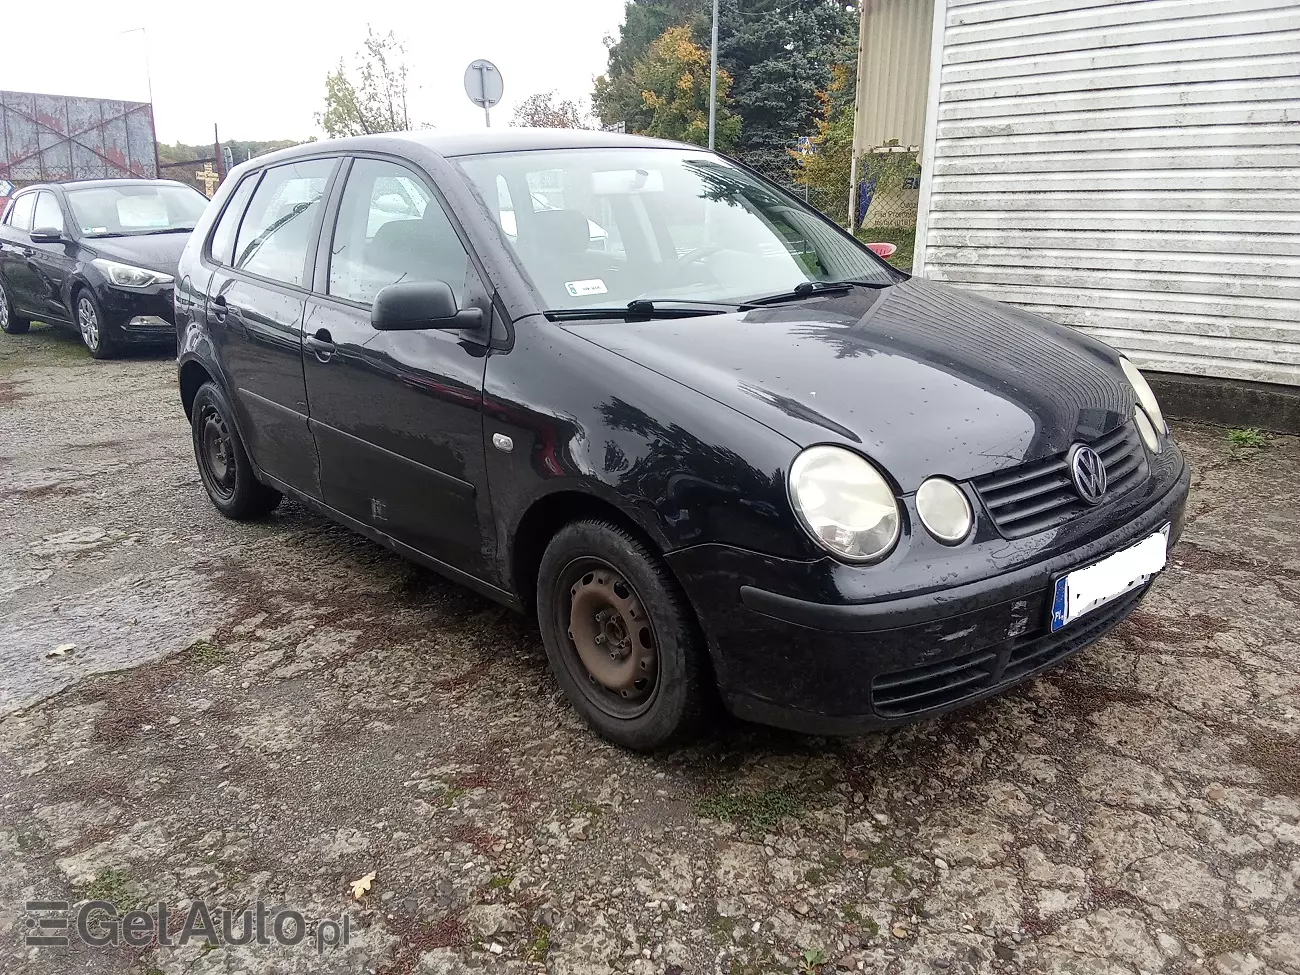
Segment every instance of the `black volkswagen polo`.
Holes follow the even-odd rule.
[[[553,672],[570,701],[599,732],[631,748],[655,748],[688,732],[719,697],[736,715],[801,730],[848,733],[931,715],[990,695],[1057,664],[1119,624],[1148,589],[1180,532],[1190,475],[1149,387],[1129,361],[1105,344],[1021,310],[899,273],[800,201],[736,163],[695,147],[602,133],[521,130],[472,136],[392,135],[310,144],[237,168],[207,211],[182,258],[176,296],[180,386],[203,482],[217,509],[234,519],[265,515],[284,494],[517,610],[536,613]]]
[[[169,344],[174,340],[173,277],[188,236],[208,202],[195,188],[169,180],[103,179],[31,186],[15,194],[0,216],[0,330],[12,334],[26,333],[32,319],[75,328],[94,358],[109,358],[127,345]]]

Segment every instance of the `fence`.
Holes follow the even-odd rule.
[[[911,268],[919,194],[920,172],[917,149],[885,145],[859,157],[858,176],[856,235],[865,242],[892,242],[898,249],[889,262],[907,271]],[[842,226],[848,226],[850,200],[849,171],[846,158],[842,167],[826,167],[817,172],[817,179],[810,179],[793,158],[788,168],[756,167],[766,177],[819,210]]]

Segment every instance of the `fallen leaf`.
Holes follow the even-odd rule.
[[[354,899],[360,900],[364,895],[370,891],[372,884],[376,877],[376,871],[372,871],[357,880],[353,881],[350,885]]]
[[[76,648],[76,643],[65,643],[57,646],[47,654],[47,657],[62,657]]]
[[[1207,797],[1212,800],[1218,800],[1223,798],[1226,793],[1224,787],[1217,785],[1213,785],[1207,791]]]
[[[892,933],[895,938],[903,939],[907,937],[909,932],[908,932],[907,928],[902,925],[895,925],[892,929]]]

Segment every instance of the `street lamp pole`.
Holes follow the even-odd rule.
[[[711,48],[710,93],[708,139],[708,146],[710,150],[715,148],[716,111],[717,93],[717,69],[719,22],[719,0],[713,0],[712,15]]]

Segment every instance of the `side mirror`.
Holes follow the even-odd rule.
[[[35,243],[58,243],[62,241],[62,234],[60,230],[51,227],[35,228],[30,233],[30,239]]]
[[[372,307],[371,323],[376,330],[460,329],[477,327],[482,323],[483,312],[476,308],[459,310],[453,293],[449,285],[442,281],[401,282],[390,285],[378,291]]]

